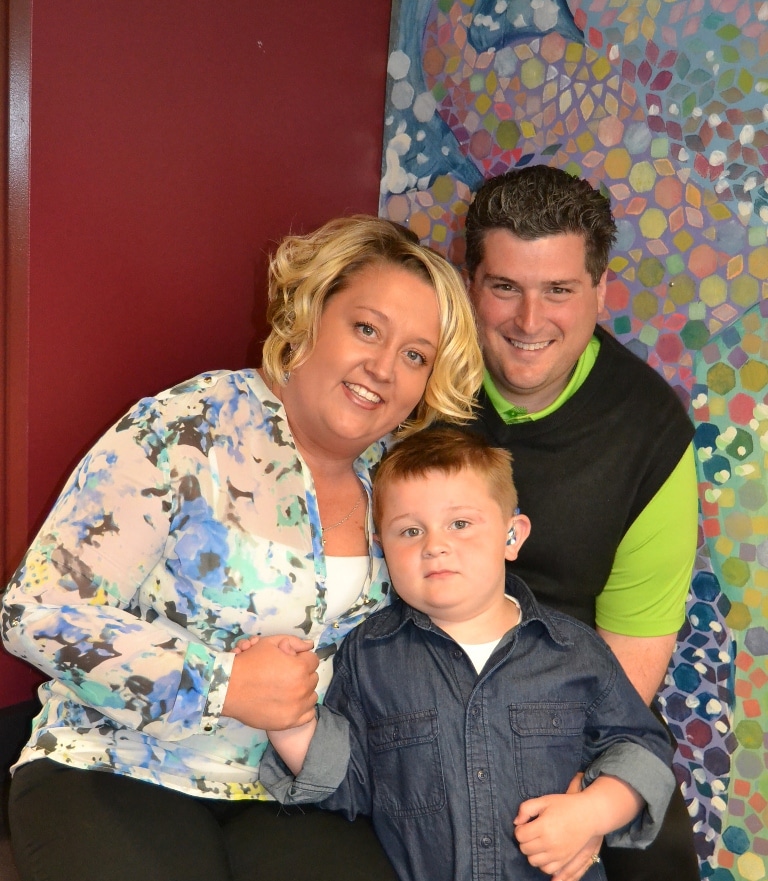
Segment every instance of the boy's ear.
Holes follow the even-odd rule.
[[[509,529],[507,542],[505,548],[505,560],[512,561],[516,559],[520,549],[530,533],[531,527],[531,523],[528,517],[523,514],[517,514],[509,520]]]

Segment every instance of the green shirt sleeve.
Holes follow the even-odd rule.
[[[596,601],[596,623],[601,629],[628,636],[649,637],[666,635],[677,632],[684,622],[685,603],[690,585],[697,544],[698,518],[698,496],[694,452],[691,444],[676,467],[627,532],[619,546],[608,582]]]

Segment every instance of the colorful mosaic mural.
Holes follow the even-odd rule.
[[[463,262],[462,224],[471,194],[483,178],[532,162],[554,164],[588,179],[610,196],[619,229],[603,324],[666,377],[688,407],[695,426],[702,516],[699,551],[688,606],[688,617],[660,701],[680,744],[675,765],[694,825],[702,879],[757,881],[768,878],[768,240],[768,2],[700,0],[396,0],[393,7],[380,213],[406,224],[458,264]]]

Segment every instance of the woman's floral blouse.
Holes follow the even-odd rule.
[[[151,398],[143,399],[96,444],[73,474],[3,597],[2,634],[8,648],[53,678],[41,687],[43,708],[19,763],[45,757],[80,768],[112,771],[198,795],[228,799],[269,797],[256,780],[266,734],[220,715],[234,656],[231,648],[244,635],[290,633],[314,639],[321,658],[319,693],[327,687],[336,643],[353,627],[388,600],[388,577],[381,554],[371,540],[370,576],[356,605],[338,619],[324,620],[325,564],[316,496],[311,476],[294,445],[283,408],[255,371],[207,373]],[[384,445],[376,443],[356,463],[356,472],[370,493],[369,467],[379,461]]]

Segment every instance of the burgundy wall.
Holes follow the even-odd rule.
[[[263,334],[266,252],[288,231],[305,231],[340,213],[377,213],[390,0],[347,0],[256,2],[249,0],[137,0],[119,3],[100,0],[36,0],[31,4],[28,311],[28,353],[26,398],[26,448],[10,449],[10,461],[29,465],[25,495],[11,505],[8,529],[30,539],[72,467],[95,439],[132,401],[205,369],[257,363]],[[31,696],[35,673],[7,655],[0,655],[0,706]]]

